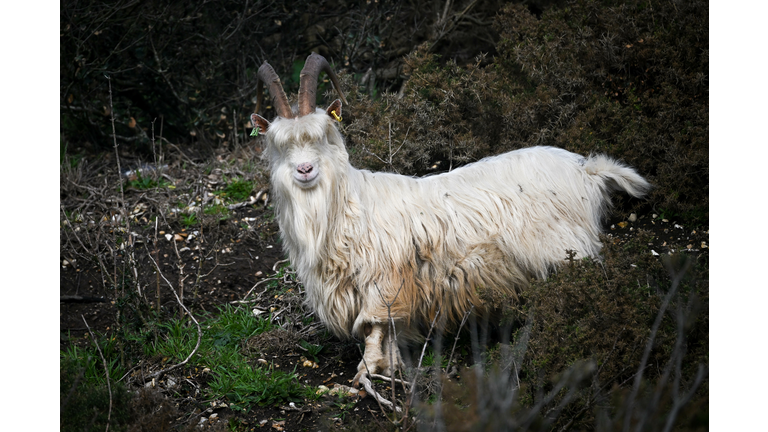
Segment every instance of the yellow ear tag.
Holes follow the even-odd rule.
[[[335,119],[339,122],[343,121],[342,120],[342,118],[337,115],[335,111],[336,110],[332,110],[331,113]]]
[[[250,135],[251,137],[260,135],[259,134],[259,126],[255,126],[257,127],[254,127]]]

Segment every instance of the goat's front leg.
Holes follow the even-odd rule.
[[[365,347],[363,359],[358,366],[358,371],[354,379],[354,385],[357,386],[361,378],[366,375],[374,374],[383,369],[389,365],[385,365],[386,360],[382,350],[382,345],[385,334],[385,324],[366,324],[364,329],[365,335]]]
[[[390,347],[390,342],[387,338],[386,324],[366,324],[364,328],[365,335],[365,351],[363,355],[363,359],[358,366],[358,371],[352,384],[356,387],[362,384],[366,392],[378,400],[379,403],[399,412],[401,408],[395,405],[379,394],[374,390],[371,380],[372,376],[380,371],[390,372],[390,362],[388,357],[391,353],[394,357],[395,366],[401,365],[399,351],[393,340],[391,344],[395,347]],[[382,351],[382,344],[386,345],[383,353]]]
[[[388,324],[366,324],[364,329],[365,335],[365,348],[363,359],[358,366],[358,371],[355,377],[354,384],[358,384],[360,377],[380,373],[386,376],[390,375],[393,370],[404,367],[400,353],[394,338],[390,334],[390,329]]]

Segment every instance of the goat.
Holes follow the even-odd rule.
[[[554,147],[531,147],[480,160],[447,173],[420,178],[356,169],[350,165],[345,143],[334,121],[340,121],[342,104],[347,104],[334,71],[322,56],[312,53],[302,69],[297,112],[292,111],[277,74],[266,61],[259,69],[257,85],[257,114],[262,104],[262,82],[267,83],[278,116],[272,123],[255,113],[251,115],[252,125],[266,137],[265,157],[268,161],[283,247],[306,290],[306,303],[332,332],[342,338],[357,337],[365,340],[365,349],[354,384],[379,371],[402,365],[396,344],[388,342],[390,318],[394,321],[398,342],[415,342],[422,336],[418,328],[433,321],[438,314],[443,322],[454,322],[470,309],[486,314],[495,298],[515,298],[531,277],[543,278],[565,260],[565,250],[575,250],[582,256],[598,256],[601,246],[598,236],[614,190],[621,190],[641,198],[651,185],[633,170],[604,155],[585,157]],[[340,97],[325,110],[315,108],[319,72],[326,71]]]

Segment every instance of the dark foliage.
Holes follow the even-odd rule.
[[[547,280],[534,282],[508,310],[506,324],[516,329],[511,345],[503,342],[494,349],[482,352],[486,333],[481,325],[469,325],[477,365],[459,372],[460,380],[442,378],[440,401],[422,405],[421,417],[428,430],[476,431],[493,430],[626,430],[659,431],[672,426],[677,430],[702,431],[708,428],[708,280],[705,261],[687,256],[667,256],[661,261],[650,254],[643,234],[621,246],[604,237],[604,261],[578,260]]]
[[[648,200],[652,205],[678,212],[700,223],[708,218],[708,11],[707,2],[655,5],[640,1],[615,2],[582,1],[547,9],[539,20],[523,6],[511,3],[496,17],[495,26],[501,35],[493,65],[484,55],[465,65],[449,60],[445,65],[426,43],[407,57],[405,72],[410,76],[400,94],[387,94],[373,100],[353,89],[357,101],[348,114],[352,122],[347,128],[353,160],[361,166],[423,175],[433,170],[444,170],[500,152],[535,145],[552,145],[583,154],[598,152],[619,158],[635,167],[656,186]]]
[[[153,122],[156,134],[175,143],[189,140],[218,145],[244,140],[247,135],[248,117],[255,107],[255,73],[262,62],[269,61],[281,75],[287,92],[292,93],[298,88],[298,75],[308,54],[314,50],[327,57],[337,70],[344,69],[354,72],[358,78],[370,70],[365,80],[372,88],[391,88],[401,83],[402,57],[423,41],[432,39],[437,47],[458,57],[472,56],[479,50],[493,50],[495,34],[489,23],[502,2],[470,2],[473,19],[483,27],[452,19],[453,10],[442,11],[442,5],[408,1],[334,2],[298,0],[278,3],[262,0],[246,3],[228,0],[201,2],[158,2],[83,0],[62,2],[60,20],[60,103],[63,135],[80,146],[87,142],[96,149],[111,145],[111,115],[114,110],[118,141],[135,143],[135,149],[147,151]],[[113,111],[110,107],[107,76],[112,82]]]

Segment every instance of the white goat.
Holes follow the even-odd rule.
[[[472,307],[479,313],[487,312],[494,299],[513,297],[533,276],[542,278],[564,261],[567,249],[577,251],[580,256],[597,256],[601,246],[598,238],[611,191],[620,189],[638,198],[651,186],[632,169],[602,155],[585,157],[553,147],[533,147],[490,157],[447,173],[421,178],[354,169],[334,120],[341,115],[341,100],[335,100],[327,110],[315,109],[315,91],[320,70],[327,72],[345,104],[335,75],[323,57],[311,54],[301,74],[298,113],[293,113],[275,71],[265,62],[259,70],[257,113],[261,104],[261,81],[267,82],[279,116],[271,123],[255,113],[251,117],[253,125],[266,135],[266,150],[283,245],[307,293],[306,301],[322,322],[339,337],[365,337],[365,352],[355,380],[369,382],[366,375],[400,365],[398,348],[387,343],[389,316],[395,320],[399,343],[419,340],[419,325],[430,324],[438,312],[445,322],[454,321]],[[396,364],[390,366],[390,349]]]

